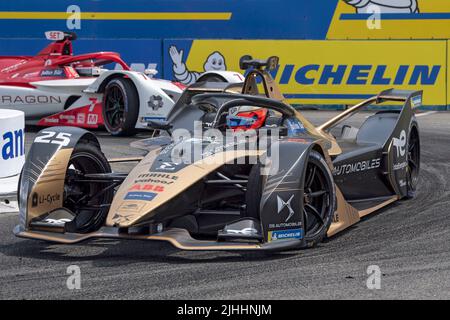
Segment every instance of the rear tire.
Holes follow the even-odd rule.
[[[108,82],[105,89],[103,100],[102,115],[106,129],[114,136],[127,136],[134,135],[136,131],[135,127],[138,119],[139,111],[139,100],[138,93],[132,81],[132,80],[124,78],[115,78]]]
[[[69,223],[69,232],[86,233],[98,230],[103,225],[109,210],[109,207],[93,210],[89,210],[79,209],[83,206],[96,206],[111,203],[114,190],[110,189],[102,194],[102,190],[106,187],[105,184],[72,181],[81,174],[91,173],[110,173],[111,169],[110,165],[98,146],[88,142],[81,142],[76,145],[73,151],[69,162],[65,181],[63,206],[75,214],[74,220]]]
[[[407,199],[411,199],[415,197],[417,187],[419,178],[420,168],[420,139],[418,131],[416,127],[412,127],[409,134],[408,143],[408,159],[407,157],[408,163],[407,190],[407,195],[404,197]]]
[[[305,239],[307,247],[313,247],[320,243],[326,236],[328,230],[332,222],[336,207],[336,195],[334,182],[332,174],[325,160],[321,154],[315,151],[311,151],[309,157],[304,179],[304,197],[303,201],[304,213],[303,211]]]

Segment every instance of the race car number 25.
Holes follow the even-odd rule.
[[[62,147],[67,146],[70,142],[70,138],[72,134],[68,133],[61,132],[57,133],[53,131],[42,131],[42,135],[41,135],[37,137],[36,138],[34,142],[37,143],[48,143],[60,145]]]

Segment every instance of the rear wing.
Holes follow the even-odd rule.
[[[411,106],[413,109],[422,106],[422,99],[423,91],[400,90],[394,89],[389,89],[381,92],[377,97],[377,104],[387,101],[403,101],[407,102],[409,99],[411,102]]]
[[[395,101],[404,102],[402,109],[402,111],[408,108],[412,110],[421,106],[422,102],[423,91],[398,90],[394,89],[390,89],[383,91],[377,95],[365,100],[354,106],[346,110],[337,116],[329,120],[323,124],[317,127],[317,129],[322,131],[326,131],[337,124],[353,114],[354,113],[359,111],[360,109],[369,105],[378,104],[388,101]]]

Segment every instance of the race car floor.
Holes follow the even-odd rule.
[[[390,299],[425,298],[450,299],[450,147],[450,113],[427,113],[419,117],[422,142],[422,167],[419,190],[416,199],[409,201],[402,201],[368,217],[347,231],[324,242],[316,248],[271,255],[251,253],[205,252],[181,252],[168,244],[139,241],[95,240],[73,245],[56,245],[38,241],[20,239],[13,237],[12,230],[18,219],[17,213],[0,215],[0,299],[107,299],[331,299]],[[142,153],[127,145],[137,138],[114,138],[97,131],[106,156],[113,157]],[[67,268],[72,265],[79,266],[81,274],[81,289],[69,290],[66,284],[68,277]],[[372,265],[379,266],[381,273],[381,288],[369,290],[367,268]],[[304,114],[315,123],[320,123],[333,116],[334,112],[309,111]],[[31,143],[36,131],[26,135],[27,147]]]

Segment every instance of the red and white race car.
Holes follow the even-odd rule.
[[[152,78],[153,70],[143,73],[130,70],[129,66],[121,59],[119,54],[114,52],[100,52],[77,55],[73,55],[72,42],[77,36],[73,33],[54,31],[47,31],[46,38],[54,41],[35,56],[0,56],[0,109],[14,109],[24,111],[27,122],[44,126],[77,126],[85,128],[97,128],[103,125],[113,135],[130,135],[140,128],[146,128],[149,120],[164,120],[181,94],[185,87],[179,83]],[[201,77],[201,81],[211,81],[240,82],[244,78],[235,72],[219,71],[206,73]],[[109,64],[119,64],[121,70],[110,70],[101,68]]]

